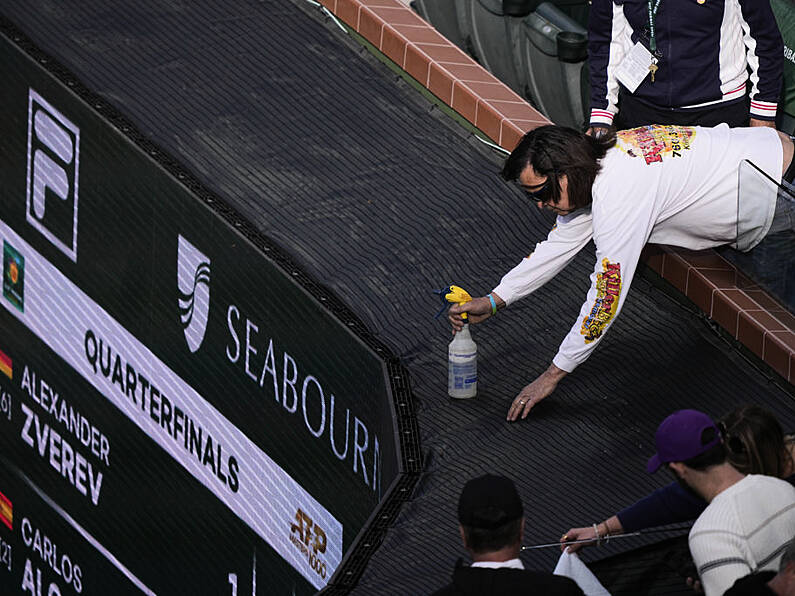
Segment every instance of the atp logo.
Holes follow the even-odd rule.
[[[33,89],[29,89],[28,108],[26,220],[73,261],[77,261],[78,188],[80,135],[80,129],[56,109]]]
[[[300,552],[307,557],[307,561],[311,568],[321,577],[325,580],[327,573],[327,569],[326,562],[322,560],[319,556],[326,552],[327,546],[327,536],[325,532],[321,527],[314,523],[307,513],[298,508],[295,517],[296,523],[291,524],[291,530],[290,539]]]
[[[181,321],[188,346],[191,352],[196,352],[201,345],[205,334],[208,319],[210,299],[210,259],[179,234],[178,238],[177,269],[177,278],[179,294],[178,304]]]

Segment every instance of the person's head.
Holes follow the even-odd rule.
[[[523,507],[514,483],[508,478],[488,474],[471,480],[466,483],[459,498],[458,513],[461,534],[465,547],[472,552],[473,557],[504,550],[509,551],[505,560],[518,556],[522,539],[524,522]]]
[[[609,148],[615,144],[616,138],[614,132],[597,139],[570,128],[554,125],[545,125],[527,132],[505,162],[501,174],[506,181],[517,181],[539,207],[546,207],[562,214],[590,205],[592,201],[591,188],[600,169],[600,162]]]
[[[774,594],[782,596],[792,596],[795,592],[795,537],[793,537],[781,558],[777,575],[772,579],[767,584]]]
[[[781,426],[773,414],[764,408],[754,405],[746,405],[737,408],[722,418],[719,424],[726,444],[728,461],[739,471],[744,474],[759,474],[783,478],[792,472],[792,459],[786,447],[784,433]]]
[[[655,443],[657,451],[648,461],[647,472],[654,473],[663,465],[667,465],[678,480],[698,492],[696,479],[713,468],[726,463],[726,450],[718,428],[708,415],[696,410],[686,409],[674,412],[659,425],[655,435]]]
[[[780,561],[779,566],[779,571],[783,572],[787,570],[787,568],[792,567],[791,572],[795,574],[795,537],[793,537],[783,555]]]

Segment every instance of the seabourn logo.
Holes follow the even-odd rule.
[[[205,334],[209,311],[210,299],[210,259],[179,234],[178,239],[178,257],[177,278],[179,294],[178,303],[181,323],[190,352],[196,352],[201,345]]]

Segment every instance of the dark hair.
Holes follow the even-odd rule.
[[[612,131],[598,139],[570,128],[554,125],[544,125],[527,132],[505,162],[500,175],[507,181],[517,180],[528,165],[538,174],[552,179],[551,191],[553,203],[558,203],[560,199],[560,187],[559,176],[567,175],[569,202],[573,208],[587,207],[592,201],[592,186],[601,166],[600,161],[616,141],[616,132]]]
[[[465,541],[466,545],[473,553],[480,554],[493,552],[518,543],[520,539],[522,517],[507,522],[493,529],[476,528],[469,526],[463,526]]]
[[[737,408],[722,418],[719,425],[724,433],[724,441],[728,449],[728,460],[737,470],[745,474],[760,474],[782,478],[787,474],[790,456],[785,444],[785,437],[781,426],[773,414],[764,408],[754,405],[746,405]]]
[[[719,442],[704,452],[696,456],[682,462],[687,466],[696,470],[703,471],[710,467],[724,463],[727,458],[726,449],[723,442]],[[702,431],[700,439],[702,446],[706,445],[713,441],[718,434],[717,430],[713,427],[708,427]]]

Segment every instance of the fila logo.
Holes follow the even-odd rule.
[[[209,311],[210,295],[210,260],[182,236],[178,235],[177,276],[179,295],[178,301],[180,318],[188,346],[191,352],[196,352],[202,343],[205,334]]]
[[[28,106],[27,174],[27,187],[26,220],[73,261],[77,261],[78,186],[80,129],[69,120],[34,90],[30,88]]]

